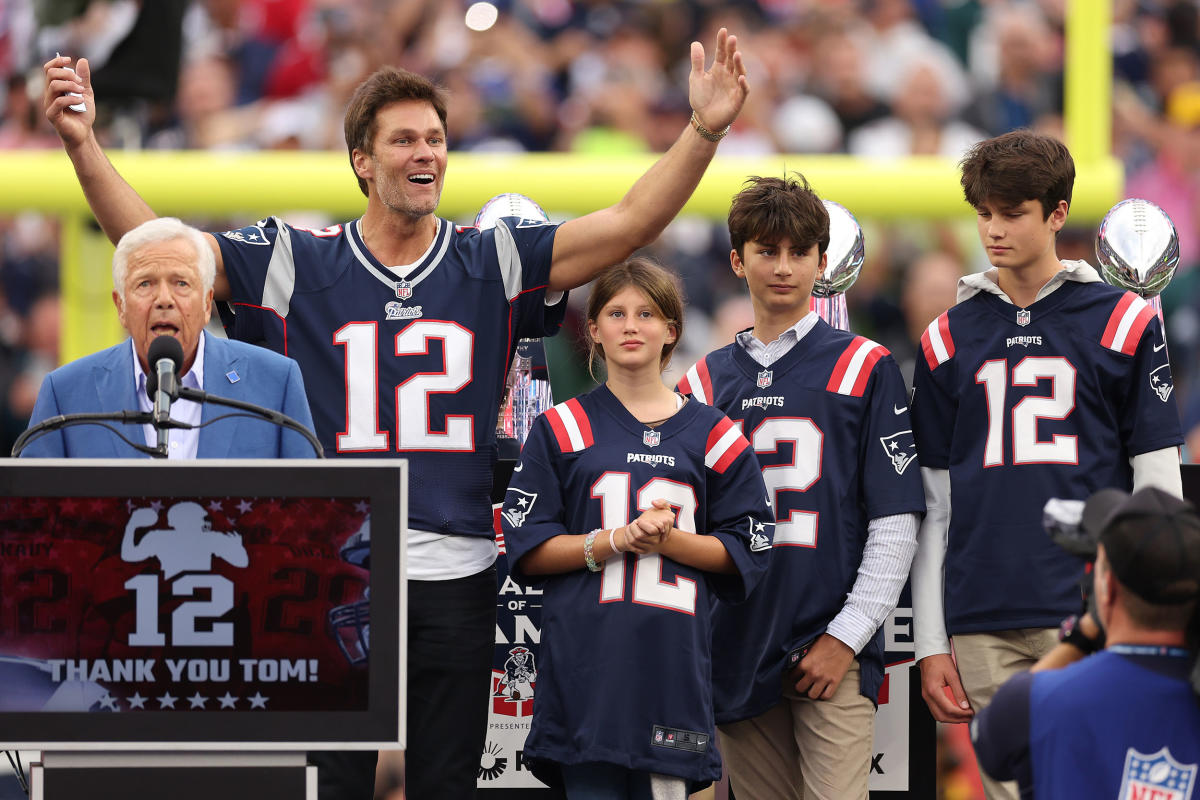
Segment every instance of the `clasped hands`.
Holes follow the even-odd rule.
[[[660,552],[668,540],[675,523],[675,511],[665,499],[655,499],[652,504],[652,508],[645,511],[616,535],[617,539],[625,538],[619,550],[645,554]]]

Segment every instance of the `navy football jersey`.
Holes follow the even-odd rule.
[[[924,513],[925,505],[901,373],[887,350],[873,341],[819,322],[786,354],[765,370],[736,343],[711,353],[687,371],[678,388],[722,410],[741,427],[757,454],[778,521],[768,573],[754,595],[738,606],[719,604],[715,613],[714,648],[719,655],[714,666],[714,700],[719,724],[755,717],[779,702],[788,652],[819,637],[842,608],[858,574],[870,519],[902,513]],[[879,634],[860,651],[862,694],[876,701],[883,676],[882,648]]]
[[[541,648],[533,722],[523,753],[540,770],[555,771],[537,759],[563,764],[601,762],[708,783],[720,776],[720,759],[712,740],[710,617],[714,594],[733,601],[743,598],[765,570],[773,526],[755,455],[731,421],[714,409],[691,401],[653,431],[637,421],[604,385],[546,411],[534,424],[504,499],[502,522],[510,565],[551,537],[624,526],[662,497],[675,508],[678,529],[717,536],[740,571],[731,575],[709,574],[657,554],[626,554],[608,559],[599,573],[583,569],[545,577]]]
[[[508,218],[487,231],[457,227],[440,218],[431,249],[402,276],[378,262],[363,243],[360,220],[319,230],[295,228],[272,216],[256,225],[217,235],[233,297],[222,315],[229,336],[263,344],[300,362],[318,436],[329,455],[370,457],[399,456],[409,459],[409,524],[415,529],[445,534],[493,537],[490,495],[496,451],[495,430],[507,369],[518,339],[552,335],[561,322],[565,301],[548,308],[544,303],[556,226]]]
[[[1162,327],[1153,309],[1138,296],[1102,283],[1069,280],[1024,310],[993,294],[980,290],[933,321],[923,335],[914,379],[913,424],[923,466],[950,470],[951,511],[944,579],[947,630],[951,634],[1059,625],[1060,619],[1078,610],[1083,562],[1052,543],[1042,524],[1042,508],[1049,498],[1084,499],[1105,486],[1131,490],[1131,456],[1182,444]]]
[[[1019,674],[1000,688],[992,703],[971,722],[972,739],[982,768],[999,780],[1017,779],[1023,798],[1098,798],[1182,800],[1196,796],[1200,778],[1200,705],[1187,679],[1191,660],[1186,651],[1161,648],[1117,645],[1116,649],[1098,653],[1063,669]]]

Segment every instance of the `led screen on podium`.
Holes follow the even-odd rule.
[[[393,749],[404,745],[403,529],[407,462],[397,460],[281,461],[122,461],[21,459],[0,465],[0,686],[0,749],[83,750],[226,750]]]

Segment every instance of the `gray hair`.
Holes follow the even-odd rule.
[[[123,302],[125,298],[125,282],[130,256],[146,245],[178,239],[183,239],[191,243],[197,255],[197,268],[205,291],[213,288],[216,270],[214,254],[203,233],[174,217],[161,217],[144,222],[125,233],[117,244],[112,263],[112,274],[114,287]]]

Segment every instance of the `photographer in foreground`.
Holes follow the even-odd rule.
[[[1131,495],[1115,489],[1102,490],[1087,501],[1082,514],[1082,531],[1098,542],[1094,576],[1094,606],[1108,643],[1092,657],[1083,657],[1100,646],[1098,630],[1089,612],[1032,671],[1011,678],[972,723],[972,737],[981,767],[996,780],[1018,780],[1022,798],[1115,797],[1190,797],[1200,778],[1200,702],[1189,680],[1195,658],[1194,626],[1200,589],[1200,520],[1193,505],[1154,488],[1144,488]]]

